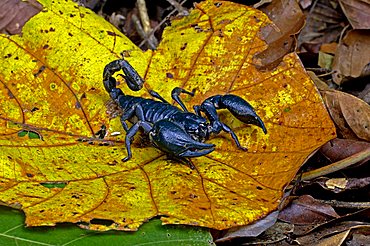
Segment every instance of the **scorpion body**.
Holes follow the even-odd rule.
[[[127,95],[124,94],[122,90],[116,87],[116,80],[111,76],[116,72],[122,69],[125,74],[124,77],[127,84],[133,90],[138,90],[142,88],[144,81],[126,60],[120,59],[110,63],[105,67],[103,75],[104,85],[111,98],[117,103],[122,110],[121,123],[126,132],[125,143],[128,155],[122,161],[127,161],[132,157],[131,146],[131,140],[140,128],[144,129],[153,145],[168,154],[178,159],[185,160],[193,169],[194,167],[187,158],[202,156],[214,151],[215,145],[203,142],[209,138],[211,134],[217,134],[224,131],[231,135],[238,148],[245,151],[248,150],[241,146],[237,137],[230,127],[229,127],[220,120],[216,110],[226,108],[237,118],[243,122],[256,125],[262,128],[266,134],[266,129],[262,121],[248,102],[238,96],[229,94],[225,95],[218,95],[207,98],[201,105],[194,106],[195,113],[189,112],[179,96],[182,92],[194,96],[194,91],[190,92],[178,87],[174,88],[171,95],[175,102],[179,104],[182,109],[170,104],[162,97],[154,91],[148,91],[152,96],[160,101]],[[131,121],[133,124],[130,129],[125,121]],[[202,117],[203,112],[207,117]]]

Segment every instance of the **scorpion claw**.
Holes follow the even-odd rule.
[[[223,107],[228,109],[236,118],[245,123],[255,125],[261,128],[266,135],[267,131],[263,122],[259,116],[257,114],[252,106],[246,101],[240,97],[235,95],[227,94],[229,95],[224,95],[221,100]]]
[[[205,155],[213,151],[215,146],[214,144],[210,144],[199,142],[191,138],[191,137],[183,128],[171,121],[165,119],[159,121],[154,124],[152,129],[149,134],[150,138],[152,142],[155,146],[163,151],[176,156],[183,157],[197,157]]]
[[[265,135],[266,133],[267,135],[267,130],[263,122],[259,116],[257,115],[255,116],[256,124],[254,125],[261,127]]]
[[[190,158],[193,157],[197,157],[209,154],[210,153],[213,151],[214,151],[214,145],[211,145],[210,149],[208,149],[200,151],[196,150],[192,150],[190,149],[185,151],[180,154],[179,155],[179,156],[184,157]]]

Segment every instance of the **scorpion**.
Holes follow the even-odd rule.
[[[141,127],[149,137],[149,140],[154,146],[177,160],[184,161],[194,170],[194,166],[189,158],[204,156],[214,151],[216,145],[204,142],[212,135],[218,134],[222,131],[230,134],[236,145],[241,150],[246,151],[247,149],[240,144],[237,136],[231,128],[221,121],[217,113],[217,109],[228,109],[236,118],[245,123],[255,125],[261,128],[266,135],[267,132],[264,123],[256,113],[253,107],[245,100],[238,96],[230,94],[212,96],[206,99],[199,105],[193,107],[195,113],[189,112],[180,98],[180,94],[182,93],[194,96],[194,90],[191,92],[176,86],[171,93],[172,98],[181,108],[181,109],[171,104],[156,92],[152,90],[148,90],[149,94],[157,100],[125,95],[121,89],[117,87],[117,82],[113,75],[121,70],[125,75],[121,75],[125,80],[129,88],[134,91],[138,91],[143,87],[144,81],[137,72],[126,60],[122,58],[111,62],[105,66],[103,74],[103,83],[112,100],[116,102],[123,112],[120,118],[121,124],[126,132],[125,141],[125,145],[127,152],[127,156],[121,160],[126,161],[132,158],[131,143],[133,138]],[[126,121],[134,124],[129,128]]]

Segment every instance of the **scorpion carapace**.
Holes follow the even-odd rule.
[[[136,91],[142,88],[144,81],[138,74],[134,68],[124,59],[119,59],[110,63],[104,68],[103,79],[105,88],[112,98],[119,106],[122,109],[123,113],[120,119],[123,127],[126,132],[125,143],[128,155],[122,161],[127,161],[132,157],[131,146],[131,140],[141,127],[148,136],[151,142],[155,147],[165,152],[176,159],[185,160],[193,169],[193,166],[187,158],[203,156],[210,153],[215,149],[215,145],[204,143],[211,135],[218,134],[222,131],[229,133],[239,149],[246,151],[247,149],[241,145],[236,135],[232,129],[221,121],[217,113],[217,109],[228,109],[236,118],[245,123],[255,125],[261,128],[266,135],[267,131],[263,122],[249,103],[240,97],[232,94],[220,95],[216,95],[208,98],[199,105],[194,106],[195,114],[189,111],[179,97],[182,92],[194,96],[194,91],[190,92],[181,88],[177,87],[173,89],[171,95],[174,101],[179,104],[182,109],[172,105],[155,91],[149,91],[150,95],[160,101],[126,95],[117,87],[116,80],[112,77],[114,73],[122,69],[125,74],[123,76],[129,88]],[[131,121],[133,124],[129,129],[126,121]]]

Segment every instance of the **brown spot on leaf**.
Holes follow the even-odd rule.
[[[182,51],[186,49],[187,45],[187,43],[185,43],[181,46],[180,50],[182,50]]]

